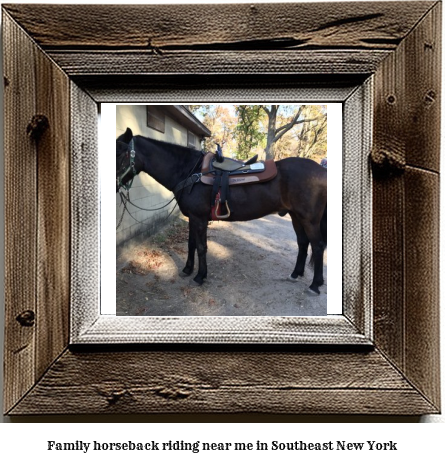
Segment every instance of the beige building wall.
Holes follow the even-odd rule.
[[[187,129],[183,127],[171,118],[166,115],[165,124],[165,133],[160,132],[147,126],[146,105],[116,105],[116,137],[122,134],[129,126],[132,130],[134,135],[140,135],[154,139],[176,144],[178,145],[187,146]],[[199,142],[199,136],[195,139]],[[198,145],[197,149],[201,148]]]
[[[146,105],[116,105],[116,138],[125,132],[128,127],[132,129],[134,136],[139,135],[180,145],[187,146],[187,129],[183,127],[167,116],[165,120],[165,134],[147,127]],[[116,232],[116,244],[121,245],[127,240],[141,234],[151,235],[166,219],[176,202],[174,201],[165,208],[152,212],[148,212],[128,204],[126,204],[133,218],[125,211],[120,227]],[[130,192],[130,199],[135,205],[145,208],[151,209],[163,207],[174,195],[145,173],[140,173],[134,180]],[[122,217],[123,208],[119,194],[116,194],[116,225]],[[179,215],[179,210],[177,206],[171,217]],[[195,137],[198,142],[199,137]]]

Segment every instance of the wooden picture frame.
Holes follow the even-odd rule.
[[[152,413],[423,414],[440,412],[439,359],[439,161],[441,42],[441,2],[407,2],[197,5],[2,5],[5,118],[5,367],[4,410],[6,414]],[[357,258],[372,265],[372,308],[365,312],[360,293],[352,297],[355,311],[345,317],[356,338],[343,338],[334,325],[304,323],[311,344],[232,344],[148,343],[129,337],[104,346],[100,339],[86,340],[80,327],[92,328],[99,283],[97,269],[85,268],[97,259],[98,250],[85,246],[97,228],[98,202],[92,205],[97,147],[97,129],[93,122],[101,102],[174,99],[176,91],[183,97],[202,89],[218,94],[218,89],[230,89],[234,96],[253,88],[269,89],[362,87],[372,79],[372,121],[366,122],[371,147],[364,154],[372,169],[372,255]],[[73,303],[86,310],[82,321],[75,323],[70,313]],[[200,17],[199,21],[182,22],[184,17]],[[96,285],[82,287],[85,280]]]

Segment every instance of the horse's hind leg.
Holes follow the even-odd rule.
[[[194,260],[196,248],[196,233],[193,227],[194,226],[192,220],[189,223],[189,227],[188,250],[188,256],[187,261],[185,267],[182,271],[181,276],[188,276],[192,274],[194,267]]]
[[[294,213],[290,212],[291,217],[293,226],[297,237],[298,249],[298,254],[295,268],[290,277],[291,280],[296,280],[300,276],[304,276],[305,263],[306,263],[309,240],[306,233],[304,229],[298,221]]]
[[[322,237],[319,224],[310,224],[305,226],[305,230],[310,240],[312,251],[312,256],[311,260],[314,264],[314,274],[313,281],[309,289],[317,294],[320,294],[319,287],[324,284],[323,273],[323,257],[325,248],[325,244]]]

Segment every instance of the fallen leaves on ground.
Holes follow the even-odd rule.
[[[169,229],[167,233],[167,238],[165,244],[169,246],[188,241],[188,223],[174,223]]]
[[[159,268],[163,265],[162,254],[161,252],[154,250],[142,250],[137,253],[137,259],[131,261],[124,267],[121,270],[122,273],[135,274],[144,276],[154,270]]]

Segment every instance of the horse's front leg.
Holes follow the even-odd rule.
[[[197,285],[202,285],[207,276],[207,265],[206,261],[207,245],[207,232],[208,222],[207,218],[204,219],[196,217],[190,217],[190,220],[193,225],[193,229],[195,233],[196,247],[198,255],[198,259],[199,267],[197,275],[196,275],[193,280]]]
[[[187,261],[185,267],[182,271],[181,276],[189,276],[193,272],[194,266],[194,260],[196,248],[196,233],[193,229],[192,225],[194,224],[190,220],[189,224],[189,228],[188,249],[188,254]]]

